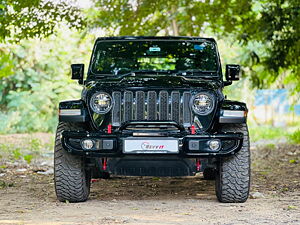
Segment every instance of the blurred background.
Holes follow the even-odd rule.
[[[240,223],[299,224],[300,156],[300,55],[300,9],[299,0],[83,0],[0,0],[0,200],[0,224],[3,217],[10,225],[12,219],[43,220],[53,225],[53,219],[71,224],[71,218],[77,224],[83,221],[82,214],[88,222],[96,223],[99,213],[117,212],[114,207],[135,211],[125,211],[126,217],[105,217],[98,224],[116,224],[131,222],[135,224],[145,224],[140,220],[127,220],[129,215],[151,214],[145,223],[153,221],[153,214],[169,222],[170,212],[175,212],[176,224],[180,215],[185,216],[187,224],[192,222],[191,218],[198,222],[216,218],[219,224],[225,224],[224,219]],[[54,134],[58,121],[58,102],[68,99],[79,99],[82,87],[75,81],[71,80],[70,64],[75,63],[84,63],[87,68],[95,39],[100,36],[118,36],[120,35],[151,35],[156,36],[174,35],[214,37],[217,41],[224,72],[225,64],[240,64],[242,68],[241,80],[223,89],[228,98],[246,102],[249,109],[248,120],[251,142],[251,189],[250,198],[263,198],[259,201],[250,201],[242,208],[234,206],[226,207],[229,213],[220,205],[210,205],[208,200],[214,200],[214,181],[204,181],[199,173],[195,178],[130,178],[122,179],[117,177],[107,180],[95,181],[92,185],[91,199],[102,200],[88,202],[86,212],[80,211],[83,206],[72,208],[72,203],[60,208],[53,191],[53,156]],[[189,201],[188,210],[181,209],[182,202],[176,203],[176,209],[169,208],[168,200],[191,199],[204,200],[212,214],[201,221],[197,210],[206,210],[196,202]],[[153,206],[153,199],[166,199],[167,203],[161,211]],[[142,202],[135,207],[132,200],[151,199],[149,207]],[[14,224],[37,224],[23,221]],[[103,204],[103,200],[112,202]]]
[[[173,35],[214,37],[218,43],[223,65],[229,63],[242,64],[242,79],[225,89],[228,98],[247,102],[249,109],[249,124],[252,141],[269,140],[300,142],[300,107],[299,96],[300,85],[299,52],[300,44],[299,33],[299,2],[295,0],[268,1],[242,0],[169,0],[88,0],[84,1],[38,0],[9,1],[0,0],[0,133],[4,134],[41,132],[53,133],[58,122],[57,112],[59,101],[67,99],[79,99],[81,87],[70,79],[70,63],[85,63],[87,69],[94,40],[99,36],[138,35]]]

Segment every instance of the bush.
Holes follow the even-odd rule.
[[[4,46],[8,49],[6,52],[10,57],[0,55],[0,59],[8,58],[12,61],[14,66],[12,75],[1,78],[0,87],[0,133],[18,133],[42,131],[43,132],[50,132],[54,131],[57,124],[58,102],[67,99],[76,99],[80,98],[80,86],[74,81],[70,80],[70,64],[81,62],[86,63],[90,55],[93,42],[88,38],[80,40],[80,35],[72,30],[68,32],[60,32],[60,36],[56,37],[53,36],[43,41],[35,40],[23,41],[15,45],[10,45]]]
[[[299,144],[300,144],[300,129],[296,131],[292,134],[290,136],[289,134],[289,139],[292,143]]]

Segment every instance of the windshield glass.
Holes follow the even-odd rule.
[[[133,71],[174,72],[199,72],[205,74],[215,72],[218,70],[218,59],[215,44],[208,41],[181,41],[183,40],[174,41],[132,40],[126,40],[124,41],[101,41],[97,43],[92,60],[91,71],[94,74],[99,75],[103,74],[108,75],[122,75]]]

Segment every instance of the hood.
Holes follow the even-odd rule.
[[[218,89],[222,87],[222,81],[215,79],[206,79],[198,77],[192,78],[188,78],[183,76],[161,75],[138,75],[134,76],[130,76],[122,77],[106,77],[98,79],[88,80],[86,82],[86,88],[89,89],[93,88],[100,89],[104,87],[106,89],[110,87],[116,88],[131,87],[147,87],[168,88],[180,88],[199,87],[205,89],[212,89],[210,90]]]

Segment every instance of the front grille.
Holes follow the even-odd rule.
[[[137,91],[135,92],[131,91],[127,91],[121,92],[117,91],[112,93],[114,104],[112,111],[112,126],[120,126],[122,122],[133,120],[172,120],[184,125],[185,127],[189,127],[191,124],[192,116],[190,106],[191,92],[185,92],[181,93],[178,91],[174,91],[170,92],[162,90],[164,91]]]

